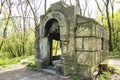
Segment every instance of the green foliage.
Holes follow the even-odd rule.
[[[99,77],[99,80],[110,80],[112,76],[110,72],[105,72],[107,71],[103,72],[102,73]]]
[[[22,56],[31,55],[34,53],[34,32],[32,32],[32,31],[28,29],[29,30],[25,33],[24,37],[22,33],[16,32],[13,31],[13,32],[8,38],[4,39],[1,37],[1,39],[0,43],[1,43],[3,39],[4,42],[2,46],[2,48],[0,52],[0,58],[13,58]]]
[[[10,59],[6,58],[2,59],[1,57],[0,62],[0,66],[2,67],[6,67],[6,66],[11,64],[15,64],[21,61],[24,57],[18,57]]]
[[[72,76],[72,80],[79,80],[79,77],[74,75]]]
[[[31,68],[31,70],[36,71],[38,70],[37,65],[35,63],[34,56],[32,56],[28,58],[28,62],[27,63],[26,62],[27,66]]]
[[[113,48],[114,49],[112,53],[110,53],[110,57],[112,55],[112,57],[116,57],[119,56],[118,52],[120,52],[120,15],[119,15],[120,14],[120,10],[119,10],[114,13],[114,19],[113,16],[112,16],[113,14],[110,13],[109,17],[110,17],[110,23],[112,27],[112,36],[111,37],[112,37],[112,45],[113,45]],[[105,14],[101,15],[97,18],[100,23],[103,24],[106,27],[106,29],[108,29],[107,19]],[[112,54],[112,53],[114,53]],[[115,56],[114,55],[115,54]],[[103,17],[102,17],[103,16]]]
[[[112,51],[114,52],[109,52],[109,58],[119,58],[120,57],[120,53],[117,51]]]
[[[109,52],[109,58],[120,58],[120,42],[119,44],[118,42],[117,47],[114,48],[112,52]]]
[[[34,56],[33,55],[31,56],[26,56],[18,57],[10,59],[6,58],[5,59],[1,58],[0,61],[0,68],[10,66],[8,65],[15,64],[22,61],[22,60],[27,59],[27,62],[25,64],[29,67],[30,67],[31,70],[36,71],[37,69],[37,65],[36,65],[34,60]],[[26,59],[26,57],[27,57],[27,58]]]
[[[113,46],[115,50],[120,51],[120,14],[119,16],[120,10],[119,10],[113,15],[115,16],[114,21],[113,25],[114,23],[113,27],[114,25],[113,30],[114,30],[113,33]]]
[[[61,50],[60,45],[60,41],[53,40],[53,46],[52,44],[53,48],[53,51],[52,49],[53,55],[61,55]],[[56,50],[57,50],[57,51],[56,52]]]
[[[27,63],[27,66],[31,68],[31,70],[35,71],[39,70],[37,68],[37,66],[34,61],[31,61]]]
[[[116,66],[110,65],[109,63],[108,67],[111,69],[113,69],[116,74],[120,75],[120,68]]]

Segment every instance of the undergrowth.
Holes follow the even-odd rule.
[[[4,58],[5,59],[0,59],[0,67],[5,67],[12,64],[15,64],[21,61],[24,57],[17,57],[15,58],[10,59]]]
[[[114,52],[109,52],[109,58],[120,58],[120,53],[117,51],[112,51]]]
[[[34,71],[37,71],[38,69],[36,64],[35,63],[34,57],[32,56],[28,58],[28,62],[26,63],[29,68]]]
[[[116,74],[120,75],[120,68],[112,65],[108,65],[108,67],[114,69],[114,71]]]
[[[99,75],[99,80],[110,80],[112,76],[113,75],[109,72],[105,71],[100,74],[102,75]]]
[[[0,66],[1,68],[6,67],[9,65],[18,63],[25,59],[28,60],[24,63],[23,61],[23,64],[25,64],[29,67],[32,67],[34,70],[36,67],[34,59],[34,56],[33,55],[31,56],[26,56],[18,57],[10,59],[6,58],[1,58],[0,61]]]
[[[104,71],[100,74],[98,78],[100,79],[98,80],[111,80],[113,74],[115,74],[120,75],[120,69],[118,67],[108,64],[108,68],[109,70],[108,71]]]
[[[72,80],[79,80],[79,77],[74,75],[70,78],[72,78]]]

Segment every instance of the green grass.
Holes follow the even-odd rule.
[[[108,67],[114,69],[115,73],[119,75],[120,75],[120,68],[109,64]]]
[[[26,59],[28,59],[28,62],[26,64],[31,70],[36,71],[38,70],[37,65],[36,66],[34,56],[30,56]]]
[[[73,75],[71,78],[73,79],[71,80],[79,80],[78,76]]]
[[[118,51],[112,51],[114,52],[109,52],[109,58],[120,58],[120,52]]]
[[[4,58],[3,60],[1,57],[0,62],[0,67],[7,67],[8,65],[15,64],[19,62],[27,57],[27,59],[31,59],[35,56],[31,55],[33,56],[26,56],[18,57],[10,59]]]
[[[18,58],[6,59],[0,59],[0,67],[6,67],[8,65],[15,64],[19,62],[20,62],[21,59],[23,59],[23,57],[16,57]]]
[[[28,66],[29,67],[31,68],[29,69],[36,71],[37,69],[37,65],[35,64],[34,55],[30,56],[24,56],[10,59],[0,59],[0,68],[3,68],[8,66],[12,64],[17,64],[15,63],[21,62],[21,60],[27,59],[27,62],[23,63],[24,64]]]
[[[101,72],[103,73],[99,75],[99,80],[111,80],[112,76],[113,75],[109,72],[103,71],[105,72]],[[120,75],[120,68],[109,64],[109,66],[108,64],[109,69],[114,70],[115,73],[119,75]]]
[[[103,73],[99,76],[99,80],[110,80],[112,76],[113,75],[109,72],[103,71],[105,72],[101,72]]]
[[[31,70],[36,71],[38,70],[37,65],[36,65],[34,60],[32,60],[28,62],[27,65]]]

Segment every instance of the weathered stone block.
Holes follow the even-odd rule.
[[[78,74],[88,77],[92,76],[92,73],[97,69],[97,65],[91,66],[89,66],[79,65],[78,72]]]
[[[83,48],[82,49],[83,43],[83,38],[76,38],[76,50],[82,50]]]
[[[80,66],[81,65],[91,66],[95,64],[95,59],[96,61],[95,56],[96,56],[95,52],[77,52],[77,62]]]
[[[94,54],[96,55],[95,63],[98,64],[100,63],[101,59],[100,57],[101,55],[100,51],[98,51]]]
[[[104,60],[108,59],[108,52],[110,51],[106,50],[101,50],[100,53],[100,58],[101,62],[106,61]]]
[[[100,25],[96,25],[95,37],[100,38],[108,39],[107,31],[104,27]]]
[[[63,65],[62,68],[64,76],[71,74],[70,73],[70,66],[68,65]]]
[[[102,37],[100,40],[100,38],[90,37],[92,38],[88,37],[87,37],[85,38],[84,39],[84,49],[82,50],[87,51],[95,51],[102,50],[102,46],[103,48],[106,46],[105,43],[104,39],[102,43]],[[107,46],[108,46],[108,45],[107,44]]]
[[[104,38],[104,34],[105,36],[104,32],[104,28],[102,26],[98,25],[96,25],[96,37],[100,38]]]
[[[101,39],[97,38],[93,38],[93,44],[92,48],[94,49],[91,50],[96,51],[101,50]]]
[[[104,50],[109,50],[109,41],[105,39],[104,42]]]
[[[49,47],[48,43],[49,45],[48,40],[47,38],[41,38],[40,41],[40,55],[41,59],[45,59],[49,57],[49,53],[48,55],[49,52],[45,49],[49,49]]]
[[[67,18],[67,19],[71,20],[73,19],[69,19],[73,16],[75,16],[77,15],[74,15],[73,11],[74,12],[76,13],[74,14],[81,14],[78,12],[78,8],[74,6],[70,6],[68,7],[67,7],[65,11],[63,13],[67,14],[65,15]],[[73,17],[74,18],[76,17]]]
[[[98,38],[96,40],[96,44],[93,44],[97,46],[94,46],[98,49],[95,50],[99,51],[97,50],[101,50],[102,44],[101,42],[102,40]]]
[[[89,22],[93,23],[96,23],[94,19],[88,18],[83,16],[77,15],[77,23],[85,24],[83,23],[87,24],[85,23],[91,23]]]
[[[68,7],[68,5],[61,1],[62,2],[57,2],[51,5],[51,6],[47,12],[48,13],[50,11],[61,11],[64,10],[65,7]],[[61,9],[62,9],[63,10],[61,10]]]
[[[76,37],[87,36],[92,36],[92,27],[90,23],[86,23],[88,24],[81,24],[77,25],[76,36]]]
[[[95,46],[94,46],[96,43],[96,38],[92,37],[87,37],[85,38],[84,39],[84,51],[95,51]]]
[[[95,24],[91,22],[92,26],[92,36],[96,37],[96,24]]]

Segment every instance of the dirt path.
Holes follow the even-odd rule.
[[[120,72],[120,59],[109,59],[108,64],[115,66],[119,69]],[[120,80],[120,75],[115,74],[113,75],[111,80]]]
[[[116,58],[118,59],[109,59],[109,64],[111,64],[112,65],[120,68],[120,58]]]
[[[58,79],[58,77],[54,75],[46,74],[48,73],[40,72],[32,71],[24,65],[18,64],[13,64],[15,65],[11,65],[10,67],[2,69],[1,71],[0,69],[0,80],[60,80],[62,79]]]
[[[3,69],[0,69],[0,80],[61,80],[63,79],[59,79],[57,76],[48,74],[43,72],[40,72],[32,71],[24,65],[22,65],[19,63],[17,64],[15,64]],[[109,64],[114,65],[112,66],[116,66],[120,68],[120,59],[109,59]],[[114,80],[120,80],[120,77],[115,75],[112,77],[116,77],[113,79],[112,80],[116,79]]]

